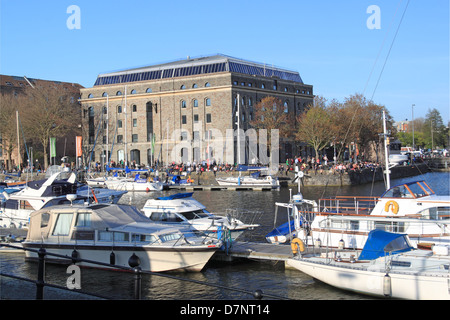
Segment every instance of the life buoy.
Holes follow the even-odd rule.
[[[303,252],[305,251],[305,247],[303,241],[297,238],[294,238],[291,243],[291,248],[294,255],[298,253],[298,251]]]
[[[392,205],[392,210],[391,208],[392,213],[397,214],[399,210],[399,206],[397,202],[392,200],[390,201],[388,201],[385,205],[385,213],[386,211],[387,213]]]

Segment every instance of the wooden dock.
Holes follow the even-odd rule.
[[[238,191],[266,191],[279,190],[279,188],[273,188],[269,186],[231,186],[209,185],[169,185],[168,188],[170,190],[175,189],[173,190],[194,191],[219,191],[223,190]]]
[[[218,260],[226,261],[230,261],[235,258],[239,258],[260,260],[281,261],[285,261],[293,256],[292,251],[290,245],[285,245],[265,243],[247,242],[234,241],[230,248],[218,251],[214,257]]]

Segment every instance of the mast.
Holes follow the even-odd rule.
[[[385,163],[386,184],[386,190],[390,189],[390,176],[389,159],[389,155],[387,146],[386,119],[385,115],[385,111],[383,109],[383,129],[384,143]]]

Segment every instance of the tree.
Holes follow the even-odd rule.
[[[425,147],[430,149],[438,147],[442,147],[442,148],[446,147],[447,142],[446,139],[447,134],[446,127],[444,126],[442,118],[439,111],[435,109],[429,109],[427,115],[426,113],[423,129],[424,134],[426,141]]]
[[[70,131],[75,130],[80,122],[80,110],[76,102],[64,91],[62,87],[55,85],[55,87],[43,87],[37,86],[33,88],[27,88],[26,95],[26,112],[22,115],[24,127],[26,128],[27,135],[34,138],[43,146],[44,160],[44,168],[48,168],[48,149],[50,138],[53,137],[57,138],[63,136]]]
[[[20,109],[23,102],[23,98],[22,97],[9,94],[2,94],[0,100],[0,147],[8,154],[7,170],[12,170],[12,155],[17,146],[17,129],[16,112]]]
[[[297,120],[298,126],[296,133],[296,138],[301,141],[307,142],[315,151],[315,155],[318,156],[320,151],[328,145],[333,138],[333,133],[331,129],[332,125],[332,119],[330,111],[326,106],[326,101],[323,97],[315,96],[313,105],[307,106],[307,111],[298,116]]]

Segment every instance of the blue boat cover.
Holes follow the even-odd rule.
[[[189,193],[179,193],[164,197],[159,197],[155,199],[159,200],[170,200],[186,198],[192,197],[193,193],[193,192]]]
[[[409,242],[406,234],[391,233],[381,230],[375,230],[370,231],[367,239],[363,249],[358,259],[361,260],[372,260],[388,255],[397,254],[403,252],[409,251],[414,249]]]

